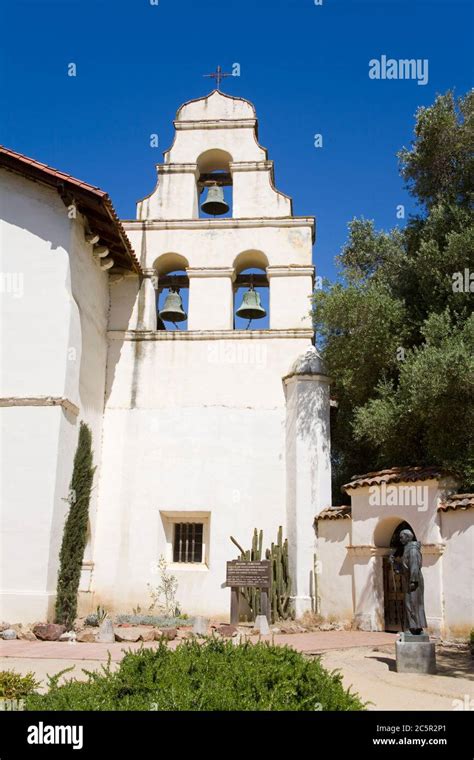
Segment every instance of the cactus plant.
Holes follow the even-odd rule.
[[[270,560],[272,564],[272,579],[271,600],[272,622],[281,619],[287,619],[292,616],[291,603],[291,579],[289,573],[288,550],[288,540],[283,541],[283,535],[282,526],[278,528],[277,543],[271,543],[271,549],[266,551],[266,558]]]
[[[281,525],[278,530],[277,542],[271,544],[271,549],[266,549],[265,558],[271,562],[272,584],[270,591],[270,601],[272,622],[282,619],[287,619],[292,616],[291,601],[291,579],[289,573],[288,548],[288,540],[283,541],[283,531]],[[231,536],[231,540],[237,547],[241,553],[239,559],[245,561],[258,561],[262,560],[263,536],[263,531],[255,528],[253,534],[251,550],[244,550],[236,540]],[[248,604],[253,620],[261,611],[260,599],[261,595],[260,589],[253,587],[245,587],[240,590]]]
[[[102,606],[98,605],[96,609],[96,615],[99,627],[108,617],[108,613],[106,609]]]

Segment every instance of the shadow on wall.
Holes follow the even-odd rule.
[[[360,617],[372,615],[374,611],[374,607],[383,610],[383,586],[382,579],[378,577],[378,563],[370,556],[356,556],[353,560],[354,571],[353,576],[353,592],[354,608],[356,616]],[[356,589],[356,578],[360,575],[355,571],[356,565],[368,565],[368,572],[363,586]],[[380,574],[382,570],[380,566]]]
[[[110,286],[110,297],[111,311],[116,308],[120,313],[120,319],[121,329],[126,329],[130,324],[132,329],[136,329],[131,324],[131,318],[136,305],[136,326],[143,324],[145,315],[146,281],[142,276],[135,277],[127,277],[119,283]],[[119,362],[124,342],[124,338],[108,340],[107,367],[105,397],[105,406],[109,400],[114,383],[116,367]],[[130,406],[135,406],[139,382],[139,366],[144,350],[142,341],[133,341],[133,359],[132,378],[130,394]],[[139,262],[142,267],[146,267],[146,235],[142,234]]]
[[[322,408],[327,389],[327,385],[325,381],[317,386],[314,392],[305,394],[304,401],[299,405],[297,421],[298,432],[305,439],[310,441],[313,435],[314,428],[316,427],[322,448],[325,455],[330,455],[330,430],[329,407],[329,396],[327,400],[328,408],[326,409]]]
[[[7,223],[24,230],[40,238],[45,242],[50,243],[52,252],[62,248],[69,252],[71,237],[71,221],[67,215],[67,210],[56,191],[47,188],[43,189],[45,201],[41,201],[38,197],[37,185],[28,180],[19,177],[7,171],[9,181],[14,185],[18,182],[18,187],[14,187],[8,192],[2,192],[2,204],[1,219]],[[29,227],[24,226],[26,218],[29,222]],[[46,203],[46,197],[50,198],[50,203]],[[31,189],[33,183],[35,190]]]
[[[121,282],[110,286],[110,295],[111,307],[113,307],[114,299],[120,298],[121,318],[124,324],[129,325],[137,298],[143,300],[143,278],[137,276],[128,278]],[[106,375],[105,398],[104,406],[106,406],[110,397],[114,383],[116,368],[119,363],[125,340],[124,338],[115,337],[108,340]],[[133,362],[131,398],[135,400],[138,381],[139,363],[142,353],[142,341],[134,341],[134,353]],[[121,288],[124,292],[120,293]]]

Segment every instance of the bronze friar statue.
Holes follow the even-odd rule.
[[[394,553],[390,557],[391,562],[395,564],[395,572],[400,573],[402,577],[402,586],[404,595],[403,626],[403,631],[416,635],[421,634],[427,625],[424,607],[424,585],[423,576],[421,571],[422,563],[421,546],[410,530],[404,529],[400,533],[399,539],[404,551],[398,559]]]

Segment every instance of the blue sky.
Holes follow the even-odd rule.
[[[135,201],[150,192],[156,181],[155,165],[173,139],[172,121],[181,102],[207,94],[213,87],[202,75],[220,64],[228,71],[239,62],[242,76],[223,81],[222,90],[253,101],[259,120],[259,139],[275,162],[276,187],[293,197],[295,214],[317,217],[317,241],[313,255],[319,275],[334,278],[333,260],[347,236],[347,222],[356,215],[375,219],[377,227],[386,228],[405,223],[396,218],[396,205],[405,204],[408,212],[414,208],[398,174],[396,152],[411,141],[416,107],[432,103],[436,94],[451,88],[463,95],[473,83],[469,49],[472,6],[467,2],[437,0],[401,2],[393,0],[324,0],[320,7],[311,0],[219,0],[160,0],[156,7],[147,0],[33,0],[4,4],[0,70],[2,90],[0,142],[108,191],[121,218],[135,218]],[[429,59],[429,82],[423,86],[412,80],[371,80],[368,75],[370,59],[379,57]],[[159,134],[160,148],[150,148],[149,134]],[[77,77],[66,76],[69,62],[77,65]],[[323,148],[314,148],[314,134],[323,134]]]

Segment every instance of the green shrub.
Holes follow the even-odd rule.
[[[55,618],[57,623],[65,625],[68,631],[72,628],[77,612],[77,598],[84,552],[86,544],[90,497],[95,467],[93,465],[92,438],[90,429],[85,423],[81,422],[70,487],[69,498],[70,509],[65,523],[60,556],[60,567],[58,576]]]
[[[26,708],[30,710],[99,710],[218,711],[301,711],[326,710],[334,711],[361,710],[365,707],[357,695],[344,690],[339,673],[326,671],[317,659],[309,659],[288,647],[273,646],[267,643],[233,645],[231,641],[223,642],[213,637],[202,645],[193,640],[183,642],[173,651],[162,642],[157,649],[142,649],[137,652],[127,652],[116,671],[111,673],[109,662],[102,672],[87,672],[88,681],[69,680],[59,687],[57,678],[50,679],[49,690],[46,695],[33,695],[27,699]]]
[[[34,673],[30,672],[23,676],[15,671],[9,670],[7,671],[0,671],[0,699],[5,699],[16,700],[23,699],[35,692],[41,683],[35,680]]]

